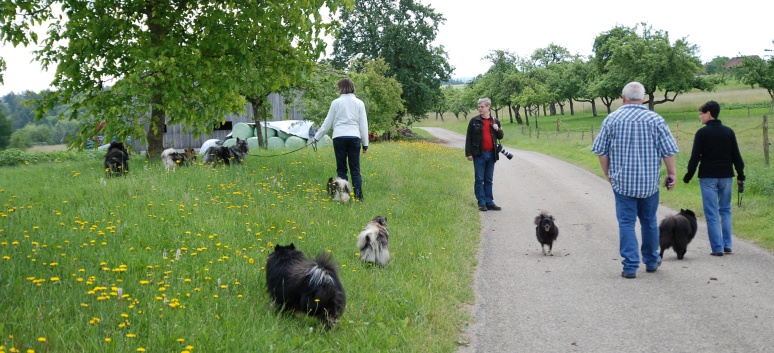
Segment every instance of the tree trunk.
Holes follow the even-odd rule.
[[[551,102],[549,106],[549,112],[550,116],[552,116],[556,115],[557,111],[556,108],[556,104],[555,102]],[[546,116],[548,116],[547,114]]]
[[[574,115],[574,106],[573,99],[569,99],[570,115]]]
[[[259,113],[262,109],[264,102],[262,98],[248,98],[248,100],[251,104],[253,113],[253,120],[255,124],[256,128],[256,132],[258,143],[260,148],[266,148],[266,142],[264,138],[264,132],[262,128],[261,119],[261,115]]]
[[[523,125],[523,123],[522,118],[520,112],[520,106],[518,105],[514,105],[513,108],[514,114],[515,112],[515,117],[516,121],[519,125]]]
[[[148,159],[160,157],[161,154],[164,149],[163,145],[164,127],[166,120],[165,110],[161,108],[162,104],[162,99],[160,94],[156,94],[151,98],[152,102],[150,125],[146,135],[148,147],[146,156]],[[160,88],[156,91],[159,92]]]

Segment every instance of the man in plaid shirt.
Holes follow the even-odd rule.
[[[619,225],[619,244],[623,267],[622,277],[627,278],[635,278],[640,264],[640,252],[648,273],[656,272],[661,262],[659,254],[659,234],[656,213],[659,201],[660,171],[662,158],[667,168],[666,186],[668,190],[674,189],[676,177],[675,154],[679,151],[676,143],[664,119],[643,105],[645,89],[640,82],[629,82],[622,91],[623,105],[604,119],[598,135],[592,147],[592,152],[598,155],[603,172],[611,184],[615,197],[617,218]],[[635,230],[635,224],[638,217],[641,225],[642,245],[640,250]]]

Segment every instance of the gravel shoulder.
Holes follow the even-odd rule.
[[[502,157],[495,167],[494,188],[495,201],[504,210],[481,212],[481,242],[478,250],[475,283],[476,302],[471,310],[474,319],[466,333],[470,344],[459,349],[462,353],[485,352],[769,352],[774,345],[774,255],[745,240],[734,238],[734,255],[711,257],[705,222],[700,218],[697,235],[690,245],[684,260],[678,260],[671,249],[665,253],[662,265],[656,273],[646,273],[643,264],[634,279],[622,279],[613,194],[608,182],[583,169],[539,153],[509,149],[515,155],[511,161]],[[553,256],[544,256],[535,237],[534,217],[544,210],[553,214],[560,229]],[[450,147],[463,148],[465,136],[440,128],[422,128]],[[662,205],[658,212],[659,219],[676,211]]]

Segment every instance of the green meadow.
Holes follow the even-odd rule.
[[[478,216],[469,186],[473,171],[460,151],[423,140],[374,144],[362,158],[365,201],[342,205],[331,200],[324,190],[328,178],[335,175],[335,159],[331,148],[307,149],[282,155],[267,152],[249,156],[243,165],[220,167],[193,165],[167,173],[161,163],[133,156],[127,177],[105,178],[100,153],[84,153],[78,158],[44,161],[32,159],[20,165],[0,168],[0,348],[0,352],[374,352],[452,352],[464,340],[460,334],[470,318],[466,306],[473,304],[472,276],[479,237]],[[347,293],[347,309],[337,327],[327,331],[316,319],[277,312],[270,307],[265,287],[265,260],[275,245],[293,243],[308,256],[329,251],[340,266],[340,276]],[[384,268],[359,262],[356,236],[375,215],[387,216],[391,239],[392,261]]]

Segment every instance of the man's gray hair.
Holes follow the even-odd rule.
[[[622,92],[622,96],[629,100],[637,101],[641,101],[644,99],[645,91],[645,87],[640,83],[635,81],[629,83],[623,88]]]
[[[478,104],[482,104],[482,103],[486,106],[491,107],[491,102],[490,98],[480,98],[477,103]]]

